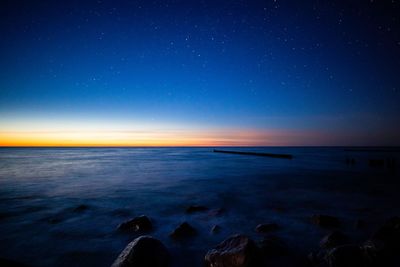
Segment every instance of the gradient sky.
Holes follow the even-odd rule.
[[[3,0],[0,5],[0,145],[293,145],[400,145],[400,1],[286,1],[280,0],[260,1],[44,1]]]

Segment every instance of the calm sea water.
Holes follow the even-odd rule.
[[[169,249],[173,258],[173,266],[202,266],[202,259],[207,250],[233,233],[244,233],[258,241],[262,236],[253,231],[258,223],[277,222],[282,228],[275,233],[292,249],[304,254],[318,247],[318,242],[327,231],[311,224],[309,218],[312,214],[321,213],[338,216],[343,223],[342,230],[350,235],[354,242],[359,242],[388,217],[400,214],[399,173],[385,168],[370,168],[367,163],[370,158],[394,157],[400,160],[398,152],[350,152],[340,148],[275,148],[235,148],[239,150],[294,154],[293,160],[213,153],[211,148],[0,148],[0,257],[15,260],[35,266],[109,266],[127,244],[138,235],[116,232],[118,224],[137,215],[145,214],[153,220],[155,228],[151,235],[161,240]],[[182,242],[172,241],[168,235],[177,225],[186,220],[198,230],[198,236]],[[186,207],[192,204],[206,205],[211,209],[223,208],[225,212],[219,215],[209,213],[185,214]],[[367,227],[362,230],[354,230],[354,223],[358,218],[367,221]],[[211,234],[210,229],[216,223],[223,228],[219,234]],[[346,157],[356,158],[356,165],[350,166],[345,164]],[[74,210],[78,205],[87,205],[89,209],[79,212]]]

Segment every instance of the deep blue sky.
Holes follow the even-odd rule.
[[[305,144],[366,144],[400,144],[400,5],[398,1],[142,1],[25,1],[12,0],[0,2],[0,69],[0,131],[37,130],[44,124],[46,130],[51,130],[53,122],[71,124],[69,130],[80,130],[71,121],[83,124],[109,125],[110,130],[118,130],[121,125],[136,124],[171,130],[178,128],[207,130],[238,129],[245,131],[259,131],[300,132]]]

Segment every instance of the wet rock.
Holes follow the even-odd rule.
[[[218,245],[213,249],[208,251],[205,257],[205,267],[249,267],[258,266],[259,260],[260,260],[259,251],[255,243],[250,239],[246,236],[242,235],[235,235],[230,237]]]
[[[320,251],[314,251],[308,254],[307,259],[309,264],[307,265],[312,266],[316,266],[320,267],[324,266],[325,267],[326,265],[325,257],[326,251],[322,250],[318,250]]]
[[[381,227],[373,234],[371,239],[377,241],[381,242],[388,249],[400,251],[400,217],[393,217],[385,222],[383,226]]]
[[[332,216],[319,214],[317,215],[313,215],[312,218],[311,217],[313,223],[321,227],[328,228],[335,228],[340,226],[340,222],[338,218]]]
[[[82,204],[78,206],[73,209],[74,212],[82,212],[86,211],[89,207],[87,205],[83,204]]]
[[[139,267],[165,267],[169,266],[169,262],[170,258],[169,253],[165,246],[158,240],[150,236],[140,236],[130,243],[127,246],[121,253],[112,265],[112,267],[132,267],[130,266]]]
[[[211,230],[211,233],[216,234],[220,232],[221,231],[221,227],[218,225],[214,225]]]
[[[193,206],[189,206],[186,210],[186,213],[190,213],[201,212],[207,211],[208,209],[207,207],[198,205],[191,205]]]
[[[339,246],[332,249],[326,254],[325,258],[327,263],[329,267],[361,267],[368,266],[364,253],[360,246],[354,245],[342,245],[344,246]]]
[[[364,250],[364,255],[366,260],[371,263],[371,266],[382,266],[387,264],[381,264],[386,261],[388,257],[382,253],[383,249],[382,243],[377,242],[369,240],[367,240],[362,246],[363,252]]]
[[[147,232],[152,230],[152,224],[150,220],[147,216],[143,215],[141,215],[130,220],[122,223],[118,226],[118,229],[124,231]]]
[[[324,248],[331,248],[346,244],[348,241],[348,237],[339,231],[334,231],[330,233],[323,238],[320,243],[320,246]]]
[[[279,228],[278,224],[274,223],[268,223],[266,224],[260,224],[255,228],[256,232],[261,233],[267,233],[269,232],[278,230]]]
[[[397,262],[400,266],[400,217],[394,217],[390,219],[371,236],[371,238],[364,243],[363,247],[367,256],[371,261],[379,263],[381,265],[390,265],[391,262]]]
[[[264,238],[259,242],[259,246],[261,250],[263,255],[268,256],[278,256],[285,255],[288,251],[288,249],[286,245],[282,240],[275,236],[268,236]]]
[[[192,227],[189,223],[185,222],[184,222],[175,229],[169,236],[175,239],[178,239],[191,237],[196,235],[197,233],[196,229]]]

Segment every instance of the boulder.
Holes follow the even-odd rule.
[[[326,265],[325,257],[326,253],[326,251],[324,250],[317,250],[319,251],[314,251],[308,254],[307,257],[308,265],[306,266],[312,266],[325,267]]]
[[[371,266],[378,266],[387,265],[382,263],[389,260],[391,260],[385,255],[383,247],[384,248],[382,243],[370,240],[367,240],[362,246],[361,248],[363,249],[365,258],[366,260],[367,261],[371,263]]]
[[[119,230],[126,231],[143,232],[147,232],[152,230],[152,224],[150,220],[147,216],[143,215],[136,217],[128,221],[121,223],[118,227]]]
[[[230,237],[218,245],[213,249],[208,251],[205,257],[205,267],[250,267],[257,266],[259,260],[259,252],[257,247],[255,243],[250,239],[246,236],[242,235],[235,235]]]
[[[371,240],[374,241],[382,243],[383,246],[387,249],[398,251],[400,251],[400,217],[393,217],[385,222],[383,226],[381,227],[372,235]]]
[[[208,209],[207,207],[198,205],[191,205],[193,206],[189,206],[186,210],[186,213],[190,213],[201,212],[207,211]]]
[[[320,243],[321,247],[326,248],[331,248],[346,244],[348,241],[348,237],[339,231],[334,231],[330,233],[323,238]]]
[[[327,263],[329,267],[360,267],[367,266],[367,263],[364,252],[359,246],[355,245],[345,245],[339,246],[334,248],[327,252],[325,258]]]
[[[165,246],[158,240],[150,236],[140,236],[130,243],[125,248],[114,262],[111,267],[165,267],[169,266],[169,262],[170,258],[169,253]]]
[[[269,223],[265,224],[260,224],[256,226],[255,230],[259,233],[265,233],[278,230],[279,228],[278,224],[274,223]]]
[[[371,238],[364,243],[363,248],[369,260],[374,263],[380,265],[387,265],[392,266],[391,263],[396,262],[398,265],[400,261],[400,217],[393,217],[384,223],[384,225],[377,230],[371,237]]]
[[[196,235],[197,233],[196,229],[192,227],[189,223],[185,222],[184,222],[175,229],[169,236],[175,239],[178,239],[191,237]]]
[[[328,228],[335,228],[340,226],[340,222],[338,218],[331,216],[327,215],[317,214],[318,215],[313,215],[312,218],[311,217],[313,223],[321,227]]]

